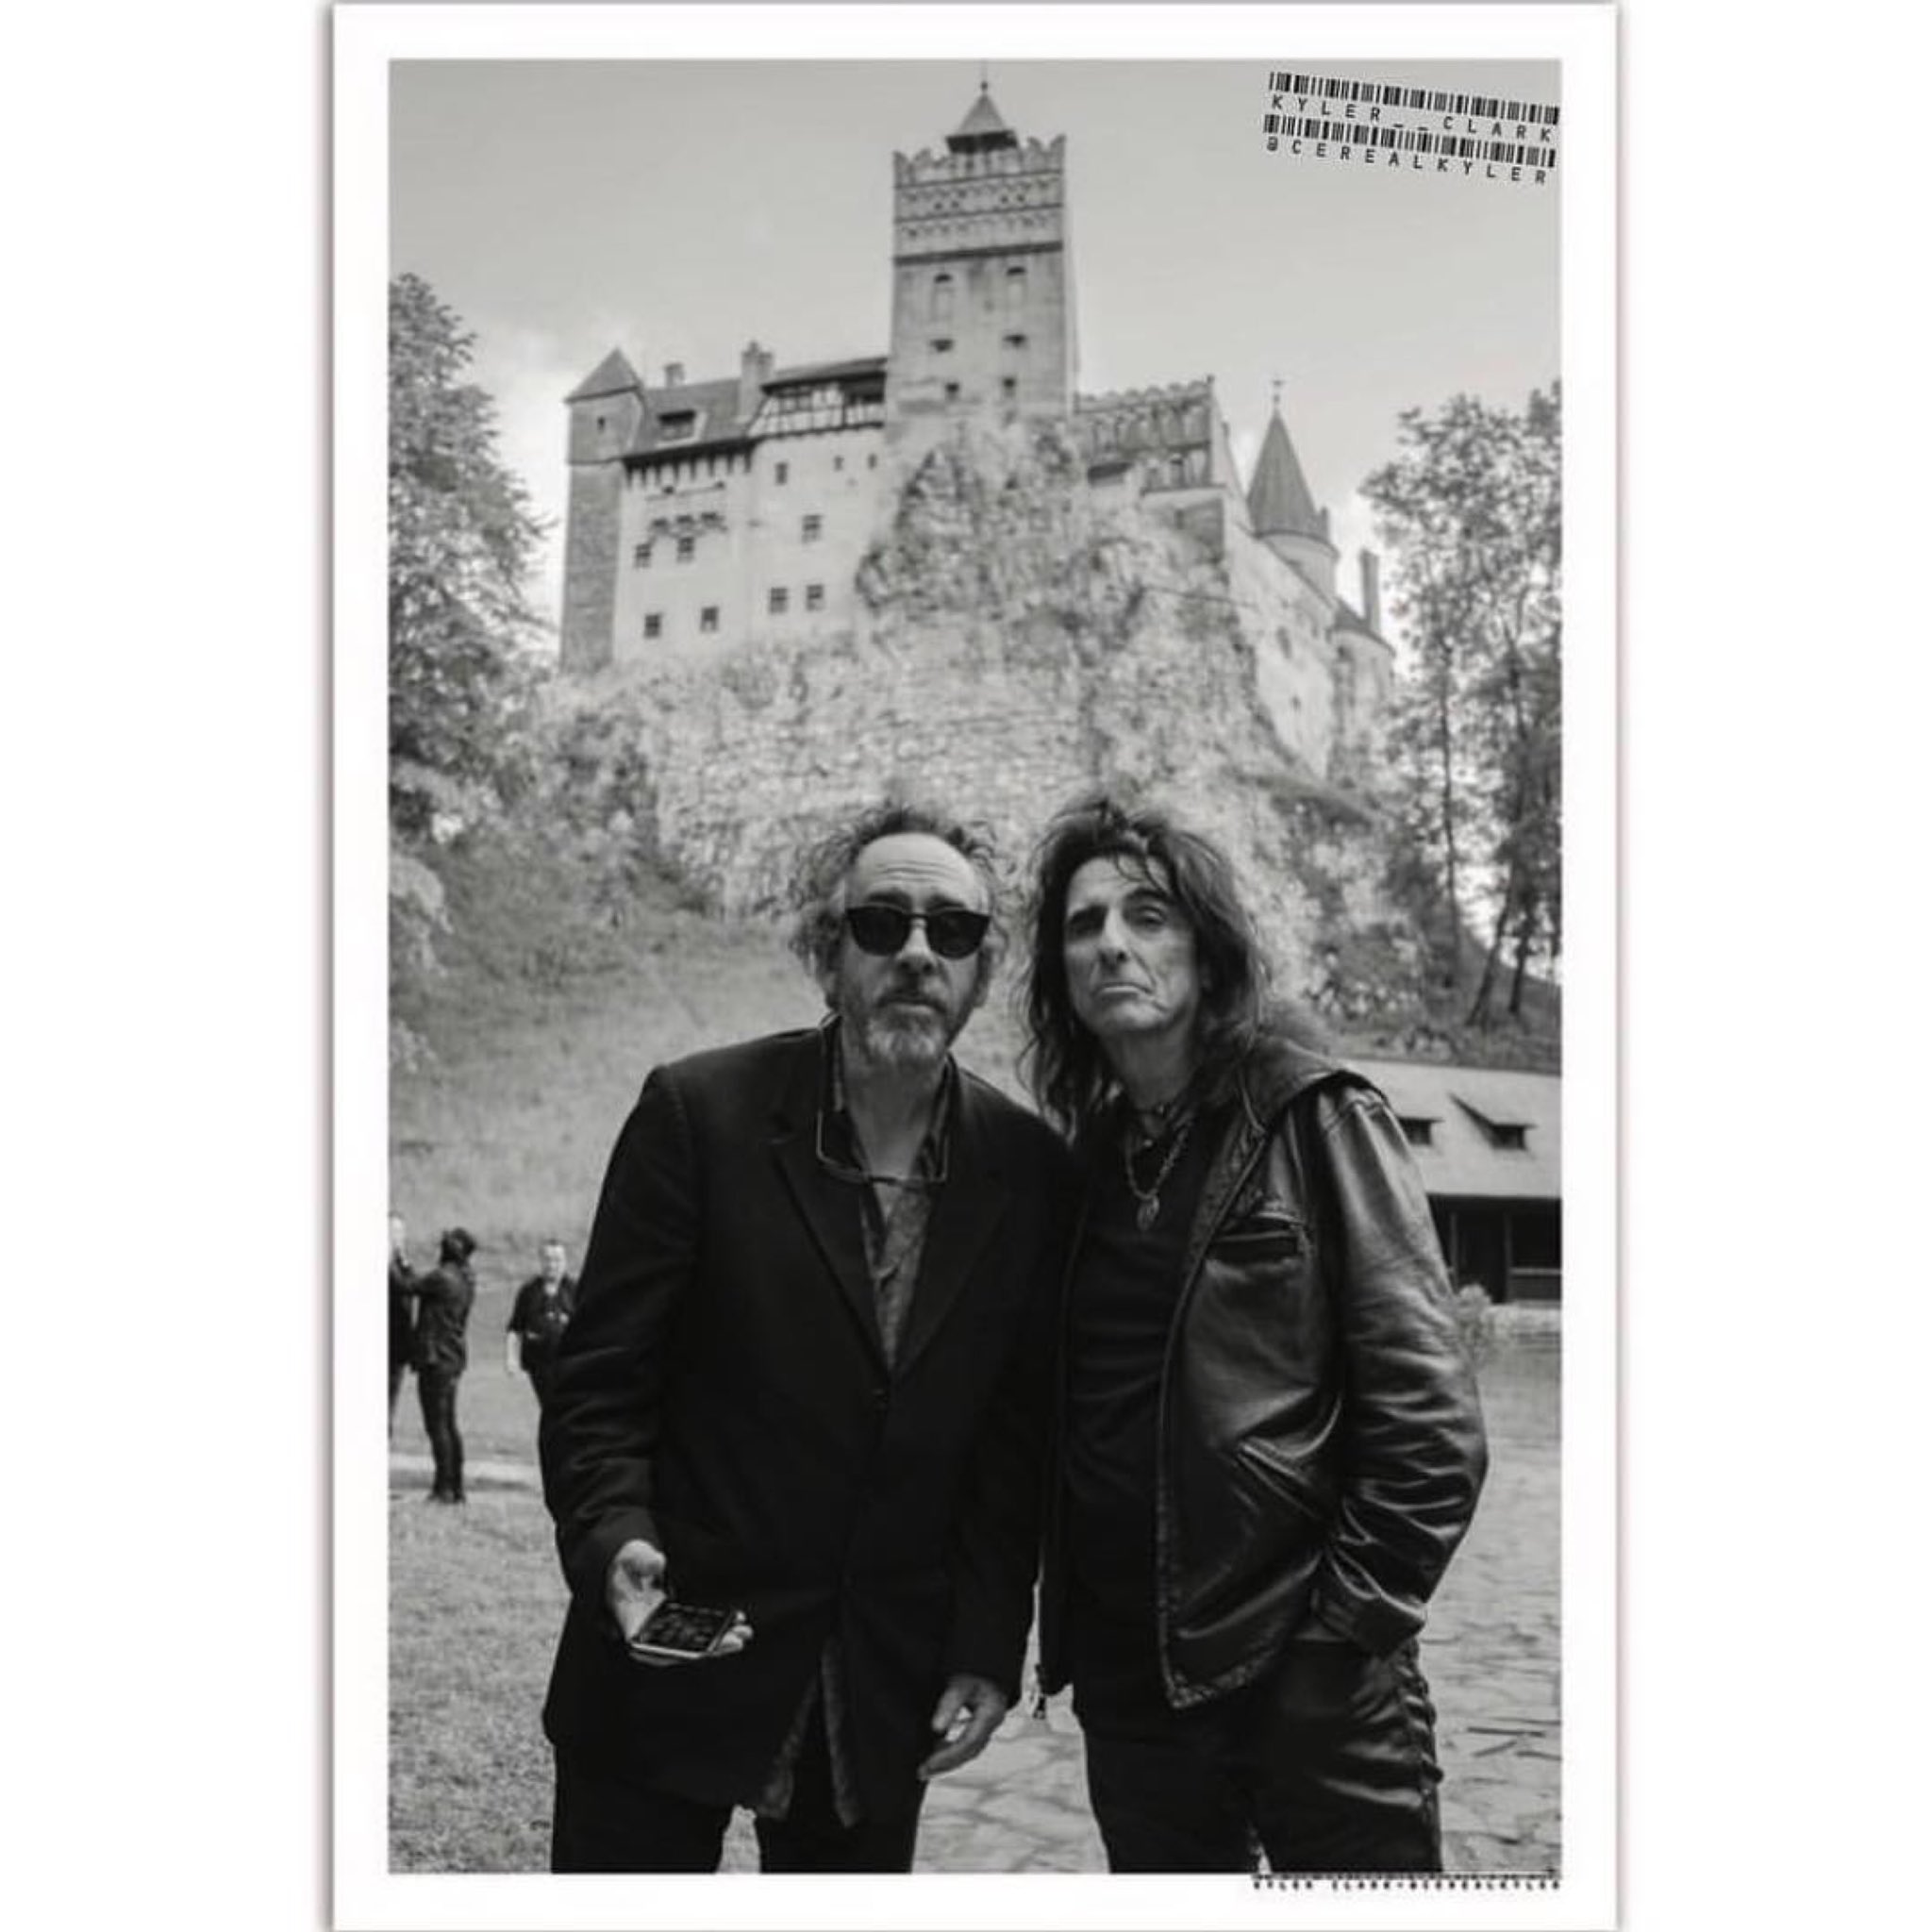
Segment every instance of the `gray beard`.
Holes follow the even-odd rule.
[[[931,1070],[941,1064],[952,1041],[943,1016],[929,1008],[915,1012],[884,1008],[858,1015],[846,1014],[846,1023],[862,1058],[878,1067],[908,1071]]]

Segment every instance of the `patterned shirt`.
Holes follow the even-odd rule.
[[[829,1023],[822,1031],[822,1096],[817,1145],[826,1170],[859,1191],[866,1257],[888,1369],[893,1367],[921,1268],[932,1208],[947,1172],[948,1131],[956,1101],[957,1076],[952,1061],[946,1061],[933,1112],[910,1175],[901,1179],[871,1173],[847,1106],[837,1024]],[[823,1697],[835,1811],[847,1829],[860,1822],[841,1647],[834,1632],[821,1653],[820,1669],[808,1686],[754,1808],[761,1818],[783,1819],[790,1810],[798,1761],[815,1707]]]

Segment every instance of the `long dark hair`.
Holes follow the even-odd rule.
[[[1074,1018],[1062,948],[1065,910],[1072,880],[1082,866],[1096,858],[1113,858],[1139,869],[1180,908],[1193,930],[1202,993],[1195,1032],[1197,1096],[1211,1101],[1227,1091],[1237,1069],[1260,1038],[1271,1015],[1270,973],[1264,948],[1238,895],[1232,866],[1219,848],[1159,807],[1102,792],[1084,797],[1056,814],[1036,850],[1026,918],[1031,943],[1024,988],[1023,1071],[1040,1109],[1063,1132],[1077,1137],[1093,1124],[1118,1091],[1118,1083],[1097,1040]]]

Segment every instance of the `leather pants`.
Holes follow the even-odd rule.
[[[1387,1657],[1375,1657],[1344,1641],[1292,1640],[1277,1668],[1260,1681],[1214,1703],[1125,1733],[1087,1730],[1089,1792],[1112,1872],[1254,1871],[1259,1846],[1271,1871],[1285,1873],[1428,1873],[1441,1870],[1434,1712],[1412,1641]]]

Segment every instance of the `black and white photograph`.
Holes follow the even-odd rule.
[[[335,17],[335,1918],[344,1926],[823,1923],[893,1924],[965,1924],[1037,1909],[1077,1923],[1597,1925],[1616,1909],[1615,71],[1607,7],[1187,8],[339,8]]]

